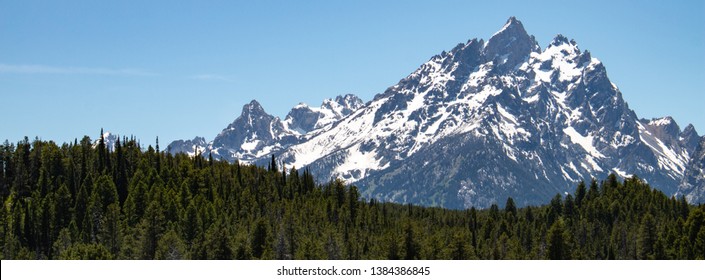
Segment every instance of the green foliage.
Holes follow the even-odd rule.
[[[559,260],[570,259],[569,236],[566,232],[564,221],[561,219],[554,223],[550,228],[547,235],[548,254],[548,258],[552,260]]]
[[[159,239],[155,255],[155,259],[170,260],[178,260],[189,259],[189,253],[187,247],[185,243],[176,231],[172,229],[167,232]]]
[[[68,260],[108,260],[113,259],[113,255],[103,245],[91,243],[92,244],[78,243],[69,247],[60,254],[59,259]]]
[[[668,197],[637,178],[620,181],[614,176],[579,184],[572,195],[557,195],[544,206],[519,208],[513,198],[507,198],[503,210],[495,203],[488,209],[452,210],[381,202],[362,198],[358,189],[339,180],[317,185],[310,170],[285,170],[273,156],[267,168],[182,155],[170,155],[150,147],[143,149],[136,140],[124,138],[110,152],[101,141],[94,147],[90,138],[59,146],[52,142],[24,140],[16,144],[6,142],[0,145],[0,194],[3,202],[0,217],[0,258],[5,259],[705,259],[705,206],[688,205],[685,200]]]

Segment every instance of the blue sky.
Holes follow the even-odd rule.
[[[705,130],[705,1],[483,1],[90,1],[0,1],[0,139],[15,142],[26,136],[65,142],[87,135],[96,138],[101,128],[123,135],[134,135],[150,145],[158,135],[163,146],[176,139],[190,139],[198,135],[210,140],[238,116],[243,105],[256,98],[271,115],[284,117],[290,108],[302,101],[317,107],[324,99],[352,92],[367,101],[413,71],[432,56],[474,37],[487,39],[502,27],[509,16],[516,16],[544,48],[558,32],[576,40],[582,50],[587,49],[605,64],[610,78],[620,89],[631,108],[643,119],[672,115],[682,128],[692,122],[701,135]]]

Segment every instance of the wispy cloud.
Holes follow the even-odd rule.
[[[0,73],[23,74],[74,74],[97,75],[111,75],[134,76],[159,76],[159,74],[141,69],[125,68],[118,69],[110,68],[71,67],[60,67],[44,65],[28,64],[21,64],[17,65],[9,64],[0,64]]]
[[[199,75],[194,75],[189,77],[189,78],[197,80],[208,81],[217,81],[230,82],[235,81],[231,78],[226,76],[214,74],[197,74]]]

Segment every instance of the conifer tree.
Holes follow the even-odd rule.
[[[569,246],[567,242],[568,238],[565,233],[565,226],[563,221],[564,220],[560,219],[552,225],[549,230],[547,236],[548,258],[552,260],[559,260],[570,259],[570,253]]]
[[[654,218],[651,214],[647,213],[642,219],[638,234],[637,241],[637,257],[640,259],[655,259],[655,247],[657,239],[656,232],[656,227]]]

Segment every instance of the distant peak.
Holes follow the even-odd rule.
[[[521,21],[519,21],[516,17],[512,16],[513,17],[510,17],[502,28],[491,37],[494,37],[502,33],[508,32],[511,33],[517,33],[522,34],[520,33],[526,34],[526,32],[523,25]]]
[[[683,133],[695,133],[697,136],[697,133],[694,126],[692,125],[694,124],[688,124],[684,130],[683,129]]]
[[[341,95],[337,96],[335,99],[336,102],[342,105],[349,104],[353,104],[362,103],[362,100],[354,94],[348,93],[349,94]]]
[[[253,114],[257,115],[260,114],[266,114],[264,110],[259,102],[255,100],[252,100],[247,104],[243,106],[242,115],[246,115]]]
[[[512,26],[517,26],[523,29],[523,26],[521,22],[515,16],[511,16],[506,22],[502,29],[505,29],[509,28]]]
[[[250,101],[247,105],[256,107],[261,107],[260,103],[256,100],[255,101],[254,99]]]
[[[351,93],[348,93],[341,96],[340,94],[336,99],[338,98],[349,99],[359,99],[356,95]]]
[[[561,34],[557,34],[554,38],[550,45],[555,46],[559,46],[565,44],[570,44],[571,42],[568,38]]]
[[[309,105],[303,102],[298,103],[296,106],[295,105],[293,109],[304,108],[309,108]]]
[[[505,64],[509,67],[512,67],[525,59],[532,51],[541,51],[534,37],[529,35],[524,28],[523,23],[514,17],[510,17],[502,28],[488,40],[484,50],[488,60],[494,60],[499,57],[503,57],[503,59],[494,62],[498,64]]]
[[[659,126],[670,125],[675,122],[674,121],[673,118],[669,116],[665,116],[667,117],[658,118],[654,118],[648,123],[651,125]]]

